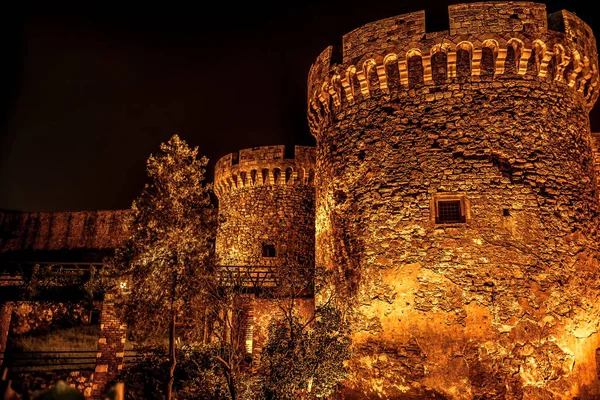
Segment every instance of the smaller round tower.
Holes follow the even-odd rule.
[[[219,203],[218,210],[218,226],[216,242],[217,266],[235,268],[251,267],[257,290],[252,297],[247,332],[247,346],[249,351],[260,349],[265,339],[270,318],[276,309],[272,300],[260,295],[260,286],[272,286],[272,272],[280,268],[293,266],[309,272],[314,268],[315,221],[315,191],[314,182],[315,148],[296,145],[291,153],[281,145],[250,148],[226,155],[216,162],[214,184]],[[314,305],[312,297],[300,300],[300,310],[303,314],[312,312]]]

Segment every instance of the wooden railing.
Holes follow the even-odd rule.
[[[33,271],[36,266],[43,269],[50,270],[61,270],[67,272],[78,272],[82,274],[89,273],[92,268],[101,269],[105,267],[107,263],[99,262],[92,262],[28,261],[24,262],[14,261],[0,261],[0,286],[20,285],[23,281],[22,276],[29,276]],[[219,278],[224,285],[236,284],[248,287],[275,287],[277,283],[277,266],[217,266],[216,268]]]
[[[8,368],[14,372],[52,371],[87,370],[92,370],[95,368],[97,356],[97,350],[52,351],[14,351],[8,350],[4,354],[0,353],[0,359],[4,356],[3,363],[3,367]],[[133,364],[138,363],[143,356],[132,350],[127,350],[124,356],[124,364]]]
[[[277,267],[269,266],[216,266],[219,277],[220,283],[226,286],[234,284],[246,287],[259,288],[277,287]]]
[[[67,262],[27,261],[4,261],[0,260],[0,286],[16,285],[22,283],[23,277],[31,275],[36,267],[48,270],[59,270],[71,273],[73,272],[77,273],[86,274],[90,272],[93,268],[100,269],[105,267],[106,263],[98,262]]]

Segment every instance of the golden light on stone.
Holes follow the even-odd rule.
[[[317,142],[316,233],[316,260],[337,275],[333,283],[355,307],[354,357],[350,360],[351,376],[346,385],[347,398],[471,398],[590,399],[600,396],[596,355],[600,320],[597,252],[599,195],[595,170],[598,138],[590,134],[588,113],[598,98],[598,56],[592,30],[573,13],[562,11],[548,15],[544,5],[530,2],[485,2],[449,6],[449,32],[425,32],[425,13],[420,11],[373,22],[344,35],[342,49],[327,48],[318,56],[309,73],[308,121]]]
[[[548,14],[543,4],[503,1],[450,5],[448,31],[426,33],[426,14],[422,11],[391,17],[362,26],[343,36],[342,49],[327,48],[319,55],[309,71],[307,117],[318,148],[296,146],[293,153],[282,146],[255,147],[226,155],[215,164],[214,189],[219,201],[215,251],[218,266],[244,273],[278,266],[281,260],[301,258],[307,267],[325,267],[332,277],[315,296],[318,303],[333,295],[347,310],[353,324],[353,356],[347,363],[351,373],[344,385],[345,399],[600,399],[600,326],[599,203],[600,134],[590,134],[589,112],[599,96],[598,53],[592,30],[571,11]],[[40,251],[83,248],[112,249],[127,236],[120,224],[127,211],[6,214],[0,213],[6,226],[14,226],[3,245],[6,250],[20,250],[24,243]],[[245,348],[258,360],[275,307],[272,298],[259,295],[261,290],[246,295]],[[102,334],[95,379],[110,368],[119,370],[110,353],[122,354],[125,328],[117,318],[111,296],[102,306]],[[12,311],[6,306],[0,312],[0,339],[7,334]],[[314,309],[314,299],[306,297],[300,303],[301,312],[308,314]],[[126,292],[129,286],[125,279],[117,287]]]
[[[283,146],[265,146],[241,150],[223,157],[216,162],[214,185],[219,202],[218,212],[219,218],[215,248],[218,266],[231,266],[257,279],[258,284],[266,286],[271,285],[260,281],[265,272],[253,272],[269,267],[276,268],[291,260],[296,263],[302,259],[303,267],[314,268],[315,227],[314,188],[315,151],[314,147],[298,146],[288,150]],[[246,349],[257,359],[268,334],[269,322],[279,309],[276,300],[250,292],[246,297],[248,315],[245,321]],[[315,306],[312,296],[304,295],[296,301],[301,315],[310,315]]]

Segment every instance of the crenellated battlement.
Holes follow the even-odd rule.
[[[595,170],[597,180],[600,182],[600,132],[592,132],[591,141],[593,154],[594,172]]]
[[[314,170],[316,154],[316,148],[307,146],[295,146],[293,155],[286,152],[284,145],[248,148],[235,153],[231,153],[218,160],[215,166],[215,175],[214,182],[215,192],[219,197],[223,194],[230,191],[250,187],[277,185],[314,185]]]
[[[420,11],[389,18],[367,24],[345,35],[341,51],[331,46],[320,54],[310,70],[308,84],[308,107],[309,123],[313,132],[318,134],[320,122],[330,115],[340,113],[348,106],[366,99],[390,95],[395,92],[407,92],[412,96],[423,96],[423,100],[434,99],[434,94],[427,95],[427,89],[419,92],[412,90],[436,85],[469,83],[500,79],[534,80],[555,85],[579,97],[589,111],[598,97],[598,59],[595,39],[589,26],[572,13],[563,10],[547,16],[545,5],[531,2],[483,2],[449,6],[449,31],[427,33],[425,29],[425,11]]]

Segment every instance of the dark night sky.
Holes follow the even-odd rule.
[[[0,22],[3,68],[0,78],[0,208],[33,211],[55,211],[128,208],[145,183],[145,159],[175,132],[207,156],[212,164],[223,155],[247,147],[278,144],[315,145],[306,123],[306,79],[311,62],[327,45],[340,43],[342,35],[367,22],[424,8],[428,13],[428,30],[446,19],[446,6],[464,1],[382,1],[351,1],[279,2],[275,8],[270,3],[195,2],[196,7],[170,2],[125,7],[107,2],[82,2],[78,5],[31,6],[13,10],[3,10]],[[589,0],[545,1],[549,12],[567,8],[589,23],[600,38],[600,16],[593,13]],[[592,130],[600,130],[599,105],[592,113]]]

